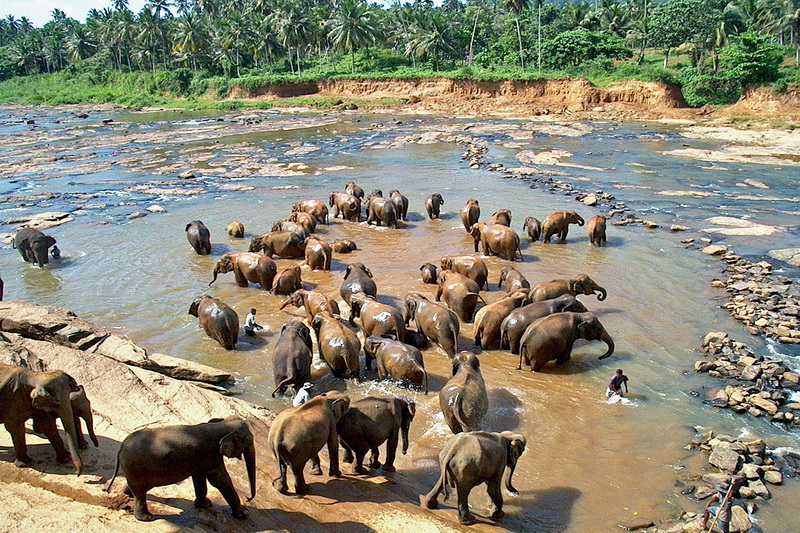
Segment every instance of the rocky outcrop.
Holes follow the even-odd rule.
[[[66,309],[17,301],[0,302],[0,331],[19,335],[28,339],[44,341],[71,348],[82,352],[101,355],[122,363],[154,371],[177,379],[197,381],[218,384],[232,379],[231,373],[200,364],[162,354],[151,354],[128,339],[111,333],[83,319]]]

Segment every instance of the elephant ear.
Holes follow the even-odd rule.
[[[32,406],[37,409],[52,412],[57,411],[60,406],[60,400],[54,396],[43,386],[38,386],[32,390],[30,395],[32,402]]]
[[[368,276],[369,278],[373,278],[373,275],[371,271],[368,267],[364,266],[364,270]]]
[[[222,422],[225,420],[222,418],[213,418],[209,420],[208,423],[217,423]]]
[[[56,239],[51,236],[46,236],[45,239],[46,244],[48,248],[55,245],[57,243]]]
[[[592,321],[583,320],[577,324],[576,329],[577,337],[584,339],[590,339],[591,332],[592,326]]]
[[[219,448],[220,452],[227,457],[234,458],[241,458],[245,448],[247,445],[247,441],[242,430],[236,430],[224,436],[220,441]]]
[[[411,421],[415,417],[416,411],[416,403],[412,400],[406,400],[405,399],[406,403],[405,413],[409,418]]]
[[[342,398],[338,398],[331,403],[331,408],[335,416],[337,421],[341,420],[346,413],[349,409],[349,403],[346,399]]]
[[[312,341],[310,333],[308,329],[304,325],[303,327],[300,331],[300,335],[304,342],[307,346],[310,352],[313,350],[312,345]]]
[[[520,456],[524,453],[526,445],[526,439],[520,435],[510,435],[507,450],[507,467],[515,467]]]
[[[348,265],[345,271],[344,278],[347,279],[352,270],[352,265]]]

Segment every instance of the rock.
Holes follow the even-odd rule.
[[[182,172],[176,176],[180,179],[192,179],[196,178],[196,176],[194,172],[190,170],[189,170]]]
[[[589,195],[582,199],[583,203],[588,206],[593,206],[597,204],[599,199],[595,196],[593,195]]]
[[[718,344],[728,337],[728,334],[724,332],[709,332],[705,337],[703,341],[703,346],[707,346],[711,344]]]
[[[748,487],[754,491],[757,496],[765,499],[769,499],[770,495],[769,491],[761,480],[749,480],[748,483]]]
[[[713,432],[711,431],[701,433],[697,433],[692,440],[692,444],[697,445],[707,444],[711,440],[713,436]]]
[[[604,112],[605,110],[605,108],[601,106],[595,106],[597,107],[593,107],[592,110],[594,112]],[[646,526],[644,527],[648,527],[650,526]]]
[[[740,357],[738,363],[746,367],[752,365],[753,365],[757,362],[756,358],[748,356],[742,356],[744,357]]]
[[[769,321],[765,318],[762,317],[755,321],[754,325],[758,327],[764,327],[768,325]]]
[[[708,462],[719,469],[724,472],[733,474],[737,471],[741,462],[741,458],[739,454],[729,449],[719,447],[714,449],[710,455]]]
[[[708,245],[701,250],[703,254],[710,255],[721,255],[725,253],[728,249],[728,245]]]
[[[762,373],[761,365],[747,365],[743,370],[741,374],[740,379],[747,381],[754,381],[760,377]]]
[[[736,505],[731,507],[732,515],[730,525],[730,533],[746,533],[753,527],[752,522],[747,512],[743,507]]]
[[[769,256],[780,261],[796,266],[800,267],[800,248],[789,248],[785,249],[772,250],[768,252]]]
[[[751,463],[743,464],[740,473],[748,479],[761,479],[762,470],[759,466]]]
[[[710,244],[712,243],[712,239],[705,237],[701,237],[703,238],[698,239],[702,242],[706,244]]]
[[[781,386],[788,388],[797,388],[800,383],[800,377],[797,373],[789,372],[784,372],[781,378]]]
[[[669,229],[674,232],[685,231],[689,231],[690,229],[689,227],[681,225],[676,224],[672,224]],[[681,240],[682,243],[687,242],[691,242],[694,240],[692,239]]]
[[[154,213],[162,213],[166,212],[166,209],[159,205],[155,204],[152,205],[146,208],[147,211]]]
[[[137,211],[137,212],[130,213],[130,214],[126,216],[126,219],[137,219],[146,217],[149,214],[145,212],[141,212]]]
[[[744,180],[744,183],[751,186],[758,188],[767,189],[769,189],[769,187],[761,181],[750,178]]]
[[[748,401],[751,404],[766,412],[771,415],[777,414],[778,409],[777,405],[773,402],[765,398],[761,398],[756,396],[751,396]]]
[[[776,485],[781,485],[783,480],[782,472],[778,471],[773,471],[772,470],[764,472],[764,481],[771,484]]]
[[[732,479],[731,475],[723,473],[712,473],[714,472],[702,475],[702,480],[714,486],[727,483]]]
[[[694,492],[694,497],[699,500],[702,500],[708,498],[716,492],[715,488],[706,485],[702,485],[697,487],[697,488]]]
[[[763,457],[766,450],[766,444],[762,439],[758,439],[753,441],[743,442],[747,449],[749,454],[755,455]]]
[[[70,213],[64,212],[46,212],[33,215],[15,217],[5,220],[3,224],[20,224],[19,228],[27,227],[41,230],[60,225],[75,219]]]
[[[654,521],[644,518],[635,518],[633,519],[622,523],[618,525],[622,530],[629,531],[635,531],[648,528],[654,526]]]
[[[646,227],[652,229],[658,228],[661,226],[660,225],[652,221],[643,221],[642,225],[643,224]]]
[[[110,124],[114,122],[113,119],[109,118],[105,118],[107,119],[103,119],[102,122],[104,124]]]
[[[746,486],[741,486],[738,490],[739,496],[744,499],[752,499],[756,497],[756,493],[750,488]]]

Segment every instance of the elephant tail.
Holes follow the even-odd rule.
[[[520,258],[520,262],[524,262],[524,258],[521,248],[520,240],[518,240],[518,241],[515,253],[515,255],[517,250],[519,253]]]
[[[294,377],[287,377],[279,383],[273,391],[271,395],[272,398],[275,398],[277,394],[283,394],[290,384],[294,381]]]
[[[104,489],[103,488],[104,492],[109,493],[115,479],[118,473],[120,462],[120,456],[122,449],[121,445],[117,454],[115,468],[114,473],[111,479]]]
[[[510,343],[507,330],[501,327],[501,336],[499,349],[502,350],[508,348],[510,348]]]
[[[427,395],[429,390],[428,385],[428,375],[427,371],[423,368],[422,371],[423,373],[425,386],[424,387],[424,394]]]
[[[457,421],[461,427],[461,432],[470,432],[470,426],[463,420],[462,415],[462,397],[460,391],[456,393],[453,404],[453,413]]]

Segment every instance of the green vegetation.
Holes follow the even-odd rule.
[[[112,102],[136,106],[223,107],[233,109],[245,106],[270,107],[272,103],[220,99],[246,97],[268,84],[344,78],[357,79],[397,79],[439,77],[493,81],[584,77],[599,86],[632,78],[681,84],[690,105],[722,104],[734,101],[747,84],[773,83],[777,93],[800,81],[797,65],[800,55],[800,0],[605,0],[564,3],[560,0],[472,0],[388,2],[386,8],[357,0],[153,0],[136,15],[127,8],[127,0],[112,0],[109,8],[89,11],[85,24],[67,17],[58,9],[41,29],[11,15],[0,20],[0,102],[45,103]],[[313,106],[334,106],[324,99],[312,99]]]

